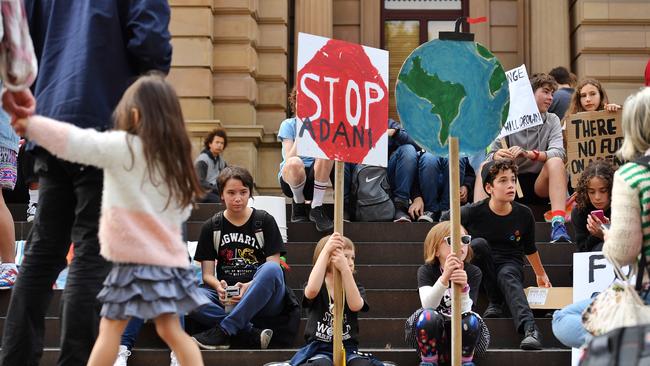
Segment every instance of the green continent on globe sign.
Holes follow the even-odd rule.
[[[399,79],[414,93],[430,102],[432,106],[431,112],[439,116],[441,123],[439,138],[441,145],[446,145],[449,135],[450,126],[459,113],[461,101],[467,96],[464,87],[460,84],[441,80],[436,74],[430,75],[422,68],[420,56],[413,59],[413,66],[407,74],[400,74]]]

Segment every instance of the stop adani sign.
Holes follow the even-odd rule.
[[[388,82],[388,51],[362,46],[357,44],[301,33],[298,38],[297,79],[297,124],[297,155],[348,162],[383,166],[387,166]]]

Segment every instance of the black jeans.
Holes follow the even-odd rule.
[[[14,365],[37,366],[42,355],[45,316],[53,294],[52,286],[59,273],[66,265],[66,256],[70,243],[74,242],[74,258],[69,269],[66,286],[61,300],[61,349],[58,366],[85,365],[92,349],[98,330],[100,304],[96,297],[110,268],[110,264],[99,255],[99,244],[97,236],[101,202],[103,172],[93,167],[83,166],[60,160],[41,150],[36,157],[35,170],[39,176],[40,188],[40,197],[34,224],[29,234],[24,258],[17,281],[13,289],[3,333],[1,359],[3,365]]]
[[[478,266],[481,270],[483,275],[482,280],[482,285],[486,291],[490,302],[496,304],[501,304],[505,302],[509,309],[518,332],[523,333],[527,324],[534,324],[534,316],[529,306],[524,292],[523,283],[524,279],[523,266],[514,260],[510,261],[500,261],[495,262],[489,243],[483,238],[474,238],[471,243],[474,256],[472,263]]]

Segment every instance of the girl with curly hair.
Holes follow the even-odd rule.
[[[609,224],[611,195],[614,172],[614,167],[608,160],[598,160],[591,163],[583,173],[579,180],[576,190],[577,194],[576,201],[576,208],[571,212],[572,221],[575,231],[577,249],[582,252],[591,251],[601,251],[603,244],[603,231],[600,224]],[[597,210],[602,211],[604,215],[602,217],[597,213],[592,212]]]

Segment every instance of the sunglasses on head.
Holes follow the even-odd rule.
[[[460,238],[461,245],[466,246],[470,244],[471,242],[471,235],[462,235]],[[450,246],[452,246],[451,237],[452,236],[446,236],[444,239],[446,243]]]

